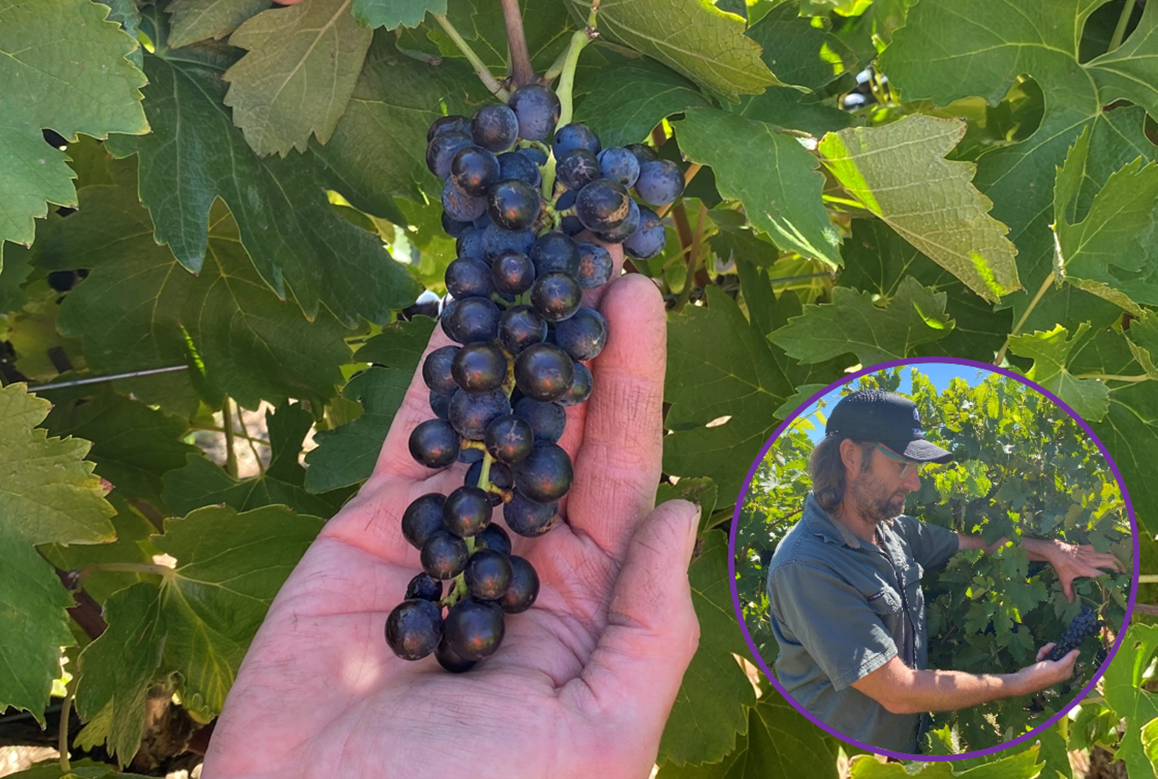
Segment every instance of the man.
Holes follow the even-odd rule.
[[[976,674],[928,669],[924,595],[919,582],[924,570],[939,566],[960,549],[997,549],[1006,538],[986,547],[981,537],[957,533],[901,514],[907,492],[920,489],[919,472],[923,463],[948,463],[954,455],[925,439],[915,403],[894,393],[872,390],[848,394],[835,406],[826,426],[826,436],[815,448],[808,463],[813,484],[801,518],[779,544],[770,564],[768,585],[773,631],[781,647],[775,666],[778,679],[801,706],[843,734],[873,746],[915,754],[931,711],[955,710],[1043,689],[1072,676],[1077,649],[1055,662],[1043,659],[1054,644],[1039,649],[1035,663],[1013,674]],[[1073,601],[1072,581],[1077,577],[1102,575],[1098,568],[1122,569],[1114,555],[1097,553],[1093,548],[1025,537],[1021,542],[1031,560],[1046,560],[1056,569],[1068,600]]]

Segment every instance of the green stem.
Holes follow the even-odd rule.
[[[560,118],[557,125],[561,127],[571,122],[573,114],[573,93],[575,72],[580,53],[592,39],[593,30],[586,28],[573,33],[561,71],[559,85],[556,92],[561,104]]]
[[[690,255],[687,268],[687,276],[681,292],[674,305],[675,312],[680,312],[690,299],[690,295],[695,283],[695,274],[699,264],[701,251],[700,251],[706,220],[707,206],[701,203],[695,231],[690,248]]]
[[[495,78],[479,57],[462,37],[445,16],[433,14],[436,21],[472,66],[485,87],[495,96],[504,102],[508,100],[509,94]]]
[[[71,773],[71,768],[68,753],[68,727],[70,716],[70,712],[73,694],[72,690],[66,688],[66,694],[61,706],[59,732],[58,749],[60,756],[60,764],[62,772],[66,774]]]
[[[1073,378],[1086,379],[1100,379],[1105,381],[1142,382],[1151,380],[1151,377],[1147,375],[1129,376],[1097,373],[1090,373],[1086,374],[1077,374]]]
[[[478,487],[485,491],[490,491],[491,484],[489,478],[490,470],[494,459],[488,451],[484,456],[478,483]]]
[[[238,420],[240,423],[240,433],[247,442],[249,448],[255,459],[256,464],[260,474],[264,474],[266,469],[262,463],[261,457],[255,446],[255,442],[248,430],[243,414],[240,407],[238,407]]]
[[[999,366],[1003,361],[1011,341],[1012,337],[1016,336],[1051,284],[1055,281],[1056,277],[1055,272],[1051,271],[1037,292],[1027,308],[1011,332],[1007,337],[1003,345],[997,355],[993,364]]]
[[[1140,575],[1138,578],[1138,584],[1158,584],[1158,575]]]
[[[235,443],[232,413],[230,400],[227,396],[222,406],[223,428],[225,438],[226,454],[226,469],[228,474],[236,479],[239,474],[238,463],[235,450]]]
[[[191,424],[188,429],[195,431],[205,431],[225,434],[225,428],[211,425],[207,425]],[[272,446],[269,440],[258,437],[251,437],[250,440],[257,444],[260,444],[264,446]]]
[[[1119,47],[1125,35],[1126,28],[1132,15],[1137,0],[1126,0],[1110,42],[1108,51],[1112,51]]]

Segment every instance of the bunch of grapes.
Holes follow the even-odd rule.
[[[1086,637],[1096,635],[1105,624],[1102,620],[1098,619],[1096,613],[1089,605],[1085,605],[1079,615],[1074,618],[1048,656],[1048,660],[1055,661],[1059,660],[1081,644]]]
[[[629,196],[629,189],[650,206],[667,206],[682,194],[684,181],[678,166],[641,145],[603,149],[597,136],[582,123],[559,126],[560,102],[551,89],[534,83],[514,91],[508,104],[484,104],[472,117],[446,116],[435,121],[428,132],[427,165],[444,182],[442,227],[456,239],[457,258],[446,269],[447,296],[440,315],[442,330],[455,344],[431,351],[421,368],[434,418],[418,424],[408,441],[412,457],[429,468],[446,468],[457,462],[470,463],[463,485],[445,496],[436,492],[419,497],[404,512],[401,531],[408,542],[419,549],[423,571],[411,580],[402,603],[389,614],[385,629],[387,642],[399,657],[415,661],[432,653],[446,670],[464,672],[496,651],[504,635],[504,615],[527,611],[538,597],[539,578],[527,559],[512,554],[510,536],[491,520],[499,505],[507,528],[519,536],[536,537],[555,526],[559,502],[574,480],[571,459],[558,444],[566,422],[565,407],[585,402],[593,390],[593,376],[587,364],[602,351],[608,335],[607,323],[598,311],[582,306],[582,294],[609,281],[614,260],[603,244],[577,239],[585,229],[604,243],[621,243],[627,255],[644,260],[663,251],[666,235],[659,215]]]

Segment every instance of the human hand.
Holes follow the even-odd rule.
[[[1046,548],[1045,556],[1057,573],[1067,600],[1071,603],[1074,601],[1073,580],[1080,577],[1097,577],[1103,575],[1102,569],[1120,572],[1125,568],[1117,557],[1109,553],[1099,553],[1090,545],[1076,545],[1057,541]]]
[[[1078,649],[1073,649],[1059,660],[1053,661],[1047,659],[1049,653],[1054,647],[1057,642],[1050,642],[1041,647],[1036,654],[1035,664],[1023,668],[1015,674],[1019,677],[1019,694],[1029,694],[1049,687],[1072,677],[1075,663],[1080,653]]]
[[[574,459],[575,485],[559,509],[566,522],[535,540],[514,536],[515,553],[532,561],[542,582],[538,599],[529,611],[509,618],[500,651],[464,675],[443,671],[432,656],[413,663],[396,658],[384,640],[384,621],[420,568],[418,552],[402,538],[399,518],[412,500],[431,491],[447,493],[462,483],[465,464],[437,473],[413,461],[407,447],[410,431],[432,415],[420,371],[413,379],[385,441],[372,476],[353,500],[328,522],[277,595],[244,660],[215,729],[203,766],[207,779],[271,777],[488,776],[519,777],[646,777],[655,759],[663,727],[700,635],[686,577],[700,513],[693,504],[675,500],[652,510],[662,451],[661,414],[666,342],[663,301],[654,285],[643,276],[627,275],[609,284],[599,307],[610,324],[606,347],[592,365],[596,388],[588,403],[567,409],[568,423],[561,444]],[[449,343],[438,328],[426,351]]]

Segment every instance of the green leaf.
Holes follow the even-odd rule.
[[[61,308],[60,329],[64,334],[81,338],[92,370],[113,373],[189,363],[194,384],[209,406],[218,407],[227,394],[247,408],[256,408],[262,398],[276,403],[289,397],[312,399],[320,403],[333,394],[342,377],[337,367],[349,358],[340,323],[324,313],[311,323],[302,318],[296,305],[278,299],[258,277],[238,239],[238,228],[221,203],[213,210],[208,257],[197,277],[187,272],[165,247],[154,242],[148,214],[137,202],[132,183],[134,162],[119,163],[118,186],[87,187],[81,193],[81,209],[68,218],[54,223],[42,238],[41,264],[48,269],[90,268],[92,273],[69,294]],[[146,398],[151,402],[164,403],[164,396]]]
[[[6,253],[4,244],[0,242],[0,314],[19,310],[28,302],[28,298],[22,286],[32,270],[31,253],[28,249],[18,246],[9,246]],[[3,262],[5,252],[7,256],[7,263]]]
[[[749,119],[780,127],[802,131],[818,138],[829,132],[834,132],[850,126],[854,121],[851,114],[821,101],[815,96],[787,87],[771,87],[762,94],[743,98],[735,113]]]
[[[351,96],[373,34],[358,23],[350,12],[351,0],[312,0],[287,7],[267,10],[247,20],[230,37],[230,44],[249,51],[221,77],[231,85],[223,103],[233,108],[233,120],[259,157],[274,153],[286,156],[292,148],[305,153],[312,133],[322,145],[328,141]]]
[[[781,82],[813,90],[819,89],[854,67],[857,61],[856,55],[841,40],[824,29],[814,26],[811,19],[799,15],[797,6],[790,3],[781,3],[773,8],[761,19],[749,28],[748,35],[763,48],[762,59]]]
[[[47,216],[48,204],[76,206],[76,194],[72,181],[75,175],[66,163],[67,158],[64,153],[45,144],[38,128],[17,114],[0,121],[0,189],[0,247],[5,240],[29,246],[35,235],[34,219]],[[0,79],[4,76],[1,64]],[[4,43],[0,39],[0,52]]]
[[[657,762],[680,765],[718,762],[734,749],[737,735],[745,730],[748,707],[755,705],[756,697],[752,684],[732,654],[747,656],[748,649],[736,621],[728,579],[727,538],[723,532],[711,532],[702,538],[700,556],[692,563],[689,572],[693,601],[701,629],[700,644],[684,676],[661,740]]]
[[[164,9],[170,14],[171,29],[168,40],[168,47],[179,48],[208,38],[221,39],[233,32],[244,22],[272,5],[272,0],[175,0]]]
[[[960,772],[953,770],[953,763],[942,762],[908,765],[898,762],[882,763],[873,757],[866,755],[854,757],[851,764],[850,779],[910,779],[914,777],[921,779],[952,779],[959,776],[968,779],[1035,779],[1042,774],[1043,766],[1038,760],[1039,745],[1035,745],[1025,751],[973,767]]]
[[[1150,384],[1142,383],[1118,388],[1111,392],[1109,410],[1102,420],[1092,423],[1093,429],[1102,440],[1122,472],[1140,525],[1152,534],[1158,533],[1158,489],[1151,477],[1151,464],[1158,456],[1158,395]]]
[[[341,219],[329,204],[312,155],[258,159],[232,124],[229,109],[222,104],[225,87],[220,78],[232,60],[217,49],[197,45],[182,49],[180,58],[146,57],[148,111],[154,132],[140,138],[113,135],[107,145],[116,156],[140,155],[140,193],[156,226],[156,241],[169,245],[182,265],[198,273],[208,251],[210,211],[217,197],[224,201],[236,220],[241,244],[265,282],[283,299],[290,291],[308,316],[315,317],[322,303],[345,325],[354,327],[360,317],[379,323],[389,322],[391,310],[411,303],[418,289],[403,266],[392,261],[378,238]],[[163,20],[155,10],[146,15],[150,34],[163,35]]]
[[[1132,321],[1129,328],[1125,333],[1127,345],[1133,355],[1150,379],[1158,379],[1158,315],[1146,311],[1144,315]]]
[[[906,357],[914,353],[916,347],[939,339],[953,329],[955,322],[945,313],[946,293],[933,291],[907,275],[897,286],[895,295],[882,306],[874,304],[871,293],[840,287],[833,288],[832,303],[806,307],[802,316],[789,320],[789,324],[773,332],[768,339],[783,348],[788,355],[805,363],[816,363],[853,352],[863,366]]]
[[[839,231],[832,225],[821,198],[825,178],[818,171],[819,162],[796,138],[779,132],[770,125],[711,109],[690,109],[684,120],[676,123],[676,134],[682,152],[687,158],[712,167],[720,195],[742,201],[753,225],[769,234],[779,247],[794,250],[807,257],[822,259],[834,266],[841,265]]]
[[[818,146],[826,166],[852,196],[919,250],[962,280],[974,293],[991,302],[1020,287],[1015,260],[1016,249],[1005,236],[1009,229],[988,215],[991,203],[973,187],[971,181],[975,168],[972,163],[946,161],[944,157],[959,141],[966,129],[965,122],[913,114],[889,125],[867,128],[851,128],[827,135]]]
[[[1141,688],[1144,673],[1158,648],[1158,625],[1133,625],[1128,630],[1112,662],[1107,669],[1103,678],[1105,702],[1119,718],[1126,718],[1126,730],[1118,746],[1117,757],[1124,761],[1129,775],[1139,777],[1152,775],[1158,768],[1148,757],[1142,739],[1142,728],[1158,718],[1158,695]]]
[[[383,327],[381,332],[367,341],[356,353],[355,358],[358,362],[366,362],[411,372],[416,369],[434,330],[438,325],[438,320],[423,316],[407,321],[399,321]]]
[[[354,0],[353,15],[359,24],[369,28],[382,27],[391,30],[401,26],[413,28],[422,23],[426,13],[445,15],[447,11],[447,0]]]
[[[99,543],[112,540],[114,533],[109,518],[116,512],[103,497],[105,492],[98,477],[93,474],[93,464],[84,459],[90,448],[89,442],[78,439],[48,438],[46,430],[35,427],[42,423],[49,412],[50,403],[26,392],[24,384],[11,384],[0,389],[0,419],[6,421],[0,427],[0,472],[5,473],[0,485],[0,516],[5,518],[5,525],[29,544],[58,543]]]
[[[44,712],[49,703],[53,680],[60,676],[60,649],[74,643],[68,627],[67,609],[75,604],[52,569],[37,552],[13,519],[19,520],[23,515],[8,510],[0,490],[0,514],[6,521],[0,523],[0,633],[9,638],[0,644],[0,664],[6,671],[0,675],[0,711],[12,706],[30,712],[41,726],[46,727]],[[22,413],[19,409],[13,408],[8,397],[20,386],[13,385],[0,390],[0,418],[9,419],[5,412]],[[6,441],[0,440],[0,454],[7,451]],[[5,428],[0,426],[0,436]]]
[[[698,0],[634,0],[633,2],[604,5],[599,8],[597,23],[600,32],[615,42],[621,43],[654,58],[686,76],[703,88],[734,102],[739,94],[760,93],[764,87],[781,83],[760,59],[760,45],[744,35],[744,20]],[[571,11],[579,18],[586,20],[590,4],[581,0],[569,0]]]
[[[1102,380],[1095,378],[1076,378],[1066,367],[1071,352],[1083,339],[1088,329],[1084,323],[1072,337],[1068,337],[1068,331],[1060,325],[1048,332],[1039,331],[1010,338],[1010,351],[1017,355],[1034,359],[1034,365],[1025,375],[1052,392],[1089,423],[1103,419],[1109,409],[1109,390]]]
[[[70,761],[70,771],[65,771],[61,768],[59,759],[54,759],[43,765],[39,765],[24,771],[8,775],[14,779],[107,779],[148,779],[140,774],[117,772],[112,766],[86,759]]]
[[[679,480],[678,484],[663,482],[659,485],[656,495],[656,505],[672,500],[678,499],[692,501],[701,507],[701,533],[705,533],[713,527],[712,514],[716,506],[718,491],[714,482],[707,478],[687,478]]]
[[[448,0],[446,17],[492,74],[506,74],[509,66],[507,34],[501,3],[495,3],[488,0]],[[567,12],[563,0],[517,0],[530,59],[537,73],[544,73],[568,45],[572,34],[579,26]],[[458,47],[439,26],[432,25],[427,36],[436,42],[438,50],[443,57],[462,60],[464,56]],[[479,84],[477,76],[471,75],[466,83]],[[584,59],[591,58],[594,53],[589,50]],[[493,103],[493,98],[487,95],[486,100]],[[585,22],[587,13],[585,9],[582,17]]]
[[[709,103],[692,82],[667,67],[647,58],[638,59],[614,58],[608,67],[597,72],[591,90],[575,110],[575,121],[587,124],[599,135],[604,148],[644,141],[652,129],[663,119],[692,107],[707,107]]]

